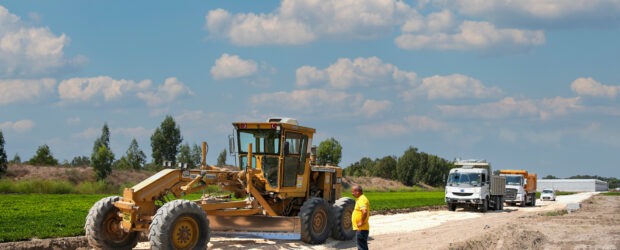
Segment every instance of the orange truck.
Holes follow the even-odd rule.
[[[533,173],[530,173],[526,170],[500,170],[500,176],[506,176],[506,193],[504,197],[504,201],[509,205],[516,205],[518,202],[521,207],[528,206],[535,206],[536,201],[536,197],[537,175]]]

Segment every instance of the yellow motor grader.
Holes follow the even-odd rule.
[[[316,157],[311,145],[315,129],[298,125],[296,120],[288,118],[273,118],[265,122],[234,122],[235,133],[230,145],[236,149],[240,168],[234,171],[209,165],[205,161],[207,149],[206,142],[202,144],[202,163],[199,169],[176,168],[163,170],[132,187],[124,190],[123,197],[115,196],[104,198],[93,205],[86,218],[85,229],[89,244],[96,249],[130,249],[136,246],[140,233],[147,233],[152,249],[206,249],[212,231],[233,232],[256,232],[270,234],[291,234],[309,244],[323,244],[329,236],[338,240],[349,240],[355,235],[351,223],[351,215],[354,208],[354,199],[341,198],[342,169],[335,166],[318,166],[315,161]],[[207,195],[204,190],[210,185],[216,185],[238,198]],[[188,194],[204,192],[199,200],[182,199]]]

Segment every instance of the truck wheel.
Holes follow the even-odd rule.
[[[149,228],[149,238],[151,249],[157,250],[168,249],[206,249],[210,239],[209,222],[203,209],[195,203],[187,200],[175,200],[165,204],[157,211]]]
[[[321,244],[325,242],[328,237],[330,232],[329,228],[330,222],[330,210],[327,202],[322,199],[313,197],[304,202],[300,210],[301,228],[301,240],[310,244]]]
[[[341,198],[337,200],[332,208],[332,213],[334,216],[334,226],[332,227],[331,238],[338,240],[350,240],[355,236],[355,232],[352,227],[352,213],[355,207],[355,201],[350,198]]]
[[[117,215],[121,211],[114,206],[114,202],[118,201],[122,198],[118,196],[110,196],[102,199],[95,203],[91,208],[86,218],[85,229],[85,234],[90,246],[99,249],[131,249],[137,245],[138,237],[138,232],[132,232],[126,233],[120,226],[122,218]]]
[[[456,204],[450,203],[448,203],[448,207],[449,211],[455,211],[456,209]]]
[[[488,210],[489,202],[488,198],[484,200],[483,199],[483,204],[481,206],[481,211],[483,212],[487,212]]]
[[[536,206],[536,194],[534,194],[536,193],[532,194],[532,199],[531,206],[534,207]]]
[[[499,210],[503,210],[504,206],[504,202],[503,197],[500,197],[499,199],[500,201],[499,206]]]

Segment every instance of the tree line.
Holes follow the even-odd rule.
[[[201,148],[198,144],[189,145],[188,143],[182,144],[183,138],[179,127],[171,116],[166,116],[160,125],[151,136],[152,162],[146,164],[146,155],[140,148],[136,139],[132,138],[129,146],[124,155],[117,159],[110,148],[110,132],[107,122],[103,125],[100,136],[95,140],[90,157],[84,156],[76,156],[69,162],[65,162],[61,165],[78,166],[93,166],[98,180],[103,180],[115,169],[144,169],[159,170],[163,168],[164,162],[174,163],[179,162],[186,163],[191,169],[201,165]],[[411,146],[400,156],[389,156],[373,159],[364,157],[344,168],[342,173],[346,176],[361,177],[378,177],[398,181],[408,186],[422,183],[434,186],[444,186],[448,171],[455,166],[449,161],[438,156],[419,151],[417,148]],[[317,149],[317,163],[321,165],[329,164],[336,165],[340,163],[342,155],[342,146],[336,139],[330,138],[321,142]],[[54,158],[48,145],[43,145],[38,147],[34,156],[24,163],[35,165],[59,165],[58,160]],[[16,164],[22,163],[21,158],[16,154],[11,161],[7,159],[4,136],[0,129],[0,178],[5,174],[9,163]],[[620,184],[620,180],[614,177],[609,178],[593,175],[578,175],[567,178],[572,179],[598,179],[608,182],[610,188],[617,188]],[[217,165],[222,166],[226,164],[227,151],[225,149],[217,156]],[[559,179],[552,175],[547,175],[542,179]]]
[[[171,116],[166,116],[160,125],[154,132],[151,137],[152,157],[153,161],[150,163],[146,163],[146,154],[140,148],[136,139],[132,138],[129,146],[124,155],[117,159],[115,155],[110,148],[110,130],[106,122],[101,129],[101,135],[94,142],[92,152],[90,156],[76,156],[69,162],[65,161],[60,165],[75,166],[90,166],[94,169],[97,180],[102,180],[112,173],[112,169],[132,169],[136,170],[145,169],[159,170],[163,168],[163,162],[171,162],[173,166],[177,162],[187,163],[188,167],[193,168],[201,164],[201,147],[196,144],[190,146],[188,143],[182,144],[183,138],[182,139],[180,128]],[[23,162],[17,153],[12,160],[7,160],[4,137],[0,129],[0,178],[6,173],[9,163],[14,164],[19,164],[24,163],[34,165],[43,165],[54,166],[59,165],[59,161],[55,159],[49,146],[45,144],[38,147],[34,156],[28,160]],[[226,157],[227,153],[224,149],[218,157],[218,166],[222,166],[226,164]]]
[[[438,156],[419,151],[416,147],[408,147],[401,156],[387,156],[373,160],[367,157],[363,158],[344,169],[344,175],[358,177],[362,176],[371,177],[379,177],[398,181],[408,186],[412,186],[416,184],[422,183],[433,186],[441,186],[445,185],[445,180],[449,170],[454,166],[451,162]]]

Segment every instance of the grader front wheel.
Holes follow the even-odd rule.
[[[301,208],[299,216],[301,220],[301,237],[304,242],[311,244],[323,244],[327,239],[330,232],[331,218],[329,206],[325,200],[318,198],[311,198],[304,202]]]
[[[122,198],[118,196],[110,196],[102,199],[93,205],[87,216],[85,227],[86,237],[91,247],[98,249],[131,249],[137,245],[138,237],[138,232],[125,232],[120,226],[121,219],[118,215],[119,209],[114,206],[114,202],[118,201]]]
[[[152,249],[206,249],[208,243],[210,239],[209,222],[203,209],[195,203],[187,200],[176,200],[165,204],[157,211],[151,224],[149,238]]]

